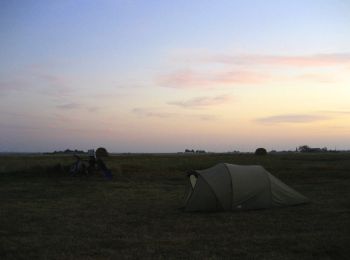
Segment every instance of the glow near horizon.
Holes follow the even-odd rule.
[[[155,1],[122,1],[1,1],[0,6],[0,130],[0,151],[48,151],[64,149],[85,149],[102,146],[113,152],[176,152],[189,148],[213,151],[251,151],[259,146],[269,149],[293,149],[299,145],[346,149],[350,149],[350,32],[350,3],[346,1]]]

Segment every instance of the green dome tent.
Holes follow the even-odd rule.
[[[188,195],[185,201],[185,211],[214,211],[223,210],[228,211],[250,209],[256,209],[278,207],[300,204],[310,202],[307,198],[288,186],[272,175],[261,166],[246,166],[222,163],[208,169],[195,171],[190,174],[190,187]]]

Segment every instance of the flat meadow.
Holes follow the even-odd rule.
[[[22,155],[0,156],[0,259],[7,259],[350,259],[350,153],[277,153],[264,156],[256,156],[252,154],[208,154],[194,155],[172,154],[153,155],[147,154],[112,155],[105,160],[106,164],[113,172],[113,180],[106,180],[100,175],[71,177],[65,169],[74,162],[73,156],[43,155]],[[187,170],[208,168],[220,162],[249,165],[258,164],[263,166],[274,175],[310,199],[312,203],[297,206],[273,209],[227,212],[186,213],[181,210],[188,186]]]

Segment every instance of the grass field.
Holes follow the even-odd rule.
[[[0,259],[7,259],[271,259],[350,259],[350,153],[321,154],[290,154],[256,156],[249,154],[219,155],[139,155],[111,156],[105,162],[113,171],[115,178],[111,181],[104,180],[102,176],[83,177],[72,177],[53,166],[59,163],[64,166],[73,163],[73,158],[66,156],[0,156]],[[186,170],[207,168],[219,162],[225,162],[239,164],[261,164],[274,175],[312,200],[310,204],[286,208],[232,212],[202,213],[185,213],[180,210],[187,186]]]

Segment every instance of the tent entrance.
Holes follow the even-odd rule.
[[[192,174],[191,173],[190,177],[189,177],[192,188],[193,190],[197,182],[197,176],[196,176]]]

